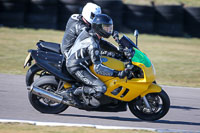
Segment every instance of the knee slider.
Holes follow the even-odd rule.
[[[107,88],[104,84],[103,86],[99,86],[95,87],[96,91],[98,92],[105,93],[107,90]]]
[[[93,96],[98,99],[102,97],[103,95],[104,94],[100,92],[96,92]]]

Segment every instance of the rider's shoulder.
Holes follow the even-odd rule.
[[[70,18],[74,20],[77,20],[78,22],[80,14],[72,14]]]
[[[98,44],[94,38],[94,37],[90,35],[88,38],[88,42],[89,40],[90,47],[94,48],[98,48]]]

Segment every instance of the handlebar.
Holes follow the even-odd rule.
[[[131,71],[134,67],[134,66],[130,61],[127,65],[126,63],[126,68],[125,69],[129,71]]]
[[[120,43],[119,38],[119,33],[117,31],[113,31],[112,36],[117,43],[119,44]]]

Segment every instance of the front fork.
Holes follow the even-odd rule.
[[[142,98],[146,106],[148,111],[152,111],[152,108],[149,103],[146,97],[147,94],[152,93],[157,93],[161,92],[162,88],[158,85],[154,83],[152,83],[145,92],[144,92],[140,95]]]
[[[146,106],[148,111],[151,112],[152,110],[152,109],[145,95],[144,97],[142,97],[143,100]]]

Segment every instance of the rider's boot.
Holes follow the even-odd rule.
[[[100,102],[99,99],[103,94],[96,91],[95,90],[94,88],[89,87],[85,86],[83,92],[85,93],[83,94],[90,95],[90,97],[89,102],[91,106],[96,108],[100,106]]]
[[[80,105],[80,104],[74,94],[73,95],[74,89],[72,88],[66,91],[61,93],[61,94],[66,102],[66,104],[71,105],[69,106],[79,107]]]
[[[73,94],[77,96],[78,96],[82,95],[83,91],[83,87],[79,87],[73,91]]]

